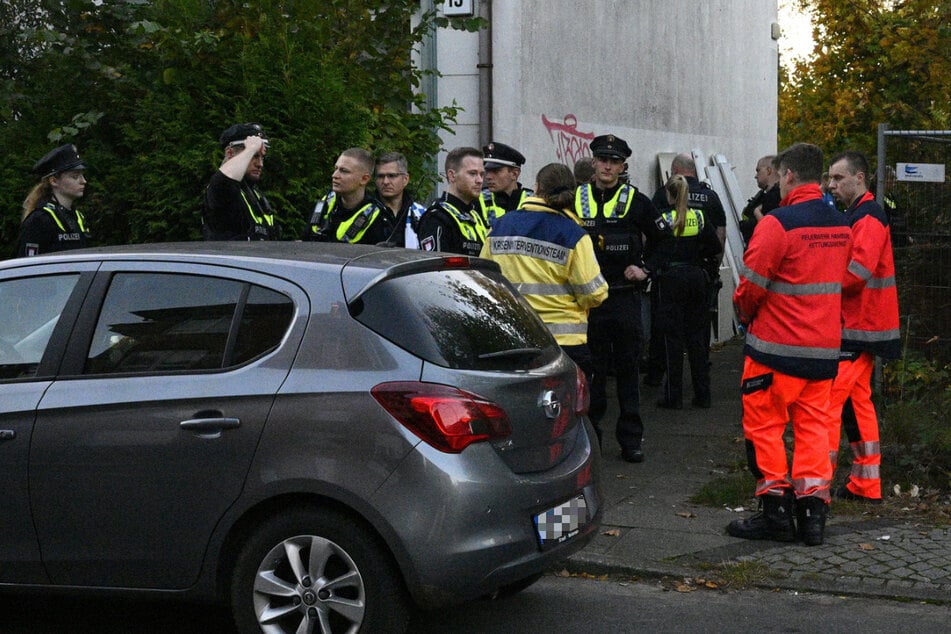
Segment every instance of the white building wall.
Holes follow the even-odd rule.
[[[771,30],[778,17],[775,0],[473,0],[477,15],[491,11],[492,95],[481,95],[492,111],[492,131],[479,130],[478,34],[442,30],[437,34],[438,66],[443,76],[438,83],[438,104],[447,105],[454,101],[465,109],[452,135],[442,135],[446,149],[460,145],[479,146],[490,139],[516,146],[527,158],[522,181],[530,187],[539,168],[555,160],[571,165],[577,157],[588,154],[587,142],[595,135],[612,133],[625,139],[635,151],[629,162],[631,183],[651,194],[658,186],[657,154],[701,149],[707,156],[723,153],[736,168],[740,185],[749,196],[754,192],[753,169],[758,157],[776,151],[778,49]]]

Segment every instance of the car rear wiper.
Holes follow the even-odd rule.
[[[527,347],[525,348],[517,348],[481,354],[478,357],[479,360],[495,359],[502,358],[517,358],[527,356],[536,356],[542,354],[542,349],[535,347]]]

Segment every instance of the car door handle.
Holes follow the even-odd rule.
[[[0,430],[0,442],[14,439],[16,435],[15,430],[9,429]]]
[[[240,419],[236,418],[222,417],[211,417],[209,418],[198,418],[186,420],[180,423],[180,428],[186,431],[190,431],[203,438],[210,438],[212,439],[220,437],[223,431],[233,429],[240,427]]]

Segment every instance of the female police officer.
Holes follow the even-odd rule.
[[[720,243],[712,224],[705,217],[701,210],[688,207],[689,183],[683,175],[674,175],[665,186],[668,203],[674,207],[659,216],[655,222],[658,232],[650,235],[646,246],[647,266],[656,285],[658,335],[662,335],[667,380],[664,389],[664,395],[657,405],[661,407],[679,409],[683,407],[682,371],[684,347],[687,352],[693,385],[693,404],[698,407],[710,407],[709,351],[707,341],[707,284],[703,263],[719,259]]]
[[[86,182],[83,172],[86,168],[74,144],[65,144],[49,152],[34,165],[33,171],[41,176],[40,181],[33,188],[23,203],[23,215],[17,253],[18,257],[31,256],[88,246],[90,240],[90,234],[83,214],[74,208],[75,202],[83,196]]]

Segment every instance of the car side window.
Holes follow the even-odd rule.
[[[61,314],[79,278],[79,273],[6,280],[0,282],[0,380],[34,377],[37,369]]]
[[[293,312],[291,300],[282,294],[240,281],[200,275],[137,272],[115,274],[107,291],[86,360],[84,374],[145,373],[220,369],[243,363],[277,346],[289,326]]]

